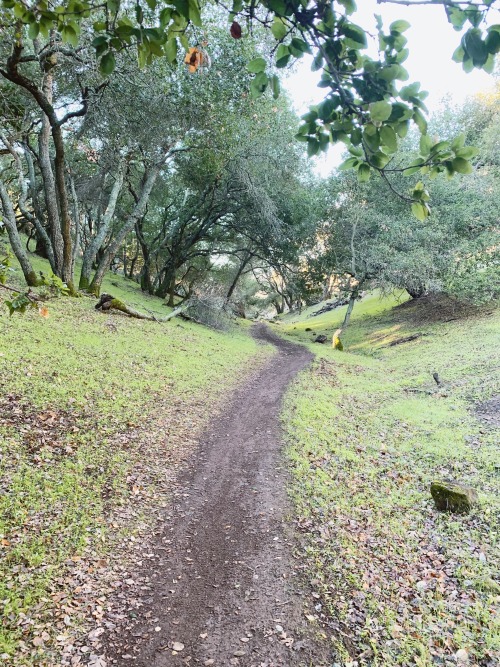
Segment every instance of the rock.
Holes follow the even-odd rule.
[[[327,339],[327,336],[322,334],[320,334],[315,338],[314,342],[323,344],[326,343]]]
[[[473,488],[454,481],[447,480],[445,481],[433,481],[430,488],[431,493],[437,509],[443,511],[449,511],[455,513],[465,513],[478,503],[478,497],[477,493]]]
[[[308,327],[306,329],[305,327],[305,332],[309,332],[312,331],[312,328]]]

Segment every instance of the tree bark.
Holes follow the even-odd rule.
[[[71,173],[69,173],[69,179],[71,191],[73,207],[74,230],[73,249],[72,253],[71,272],[74,276],[74,269],[80,246],[80,210],[74,180]]]
[[[18,207],[24,218],[34,226],[45,247],[46,255],[53,271],[54,269],[54,257],[50,240],[45,230],[37,213],[37,208],[35,208],[35,202],[33,202],[33,212],[29,211],[26,205],[26,201],[28,197],[28,190],[24,175],[24,172],[20,155],[17,151],[15,146],[4,134],[0,133],[0,138],[13,158],[18,175],[19,192]],[[34,178],[34,171],[32,161],[30,166],[33,170],[33,175],[29,173],[30,184]]]
[[[247,253],[241,262],[235,277],[227,293],[225,301],[226,306],[228,304],[233,294],[239,280],[244,270],[248,264],[252,256],[252,253]]]
[[[155,164],[145,173],[140,195],[138,201],[122,226],[111,242],[99,263],[95,274],[89,287],[89,291],[95,295],[99,295],[104,276],[109,267],[112,260],[116,254],[127,235],[132,230],[139,219],[144,215],[151,192],[163,164],[163,160]]]
[[[355,303],[357,296],[357,289],[351,293],[346,313],[339,334],[345,331],[349,324],[351,316]]]
[[[101,248],[106,237],[110,229],[117,203],[123,184],[125,172],[125,160],[121,158],[115,176],[115,180],[110,195],[101,223],[96,234],[86,249],[83,258],[82,266],[79,283],[80,289],[88,289],[90,285],[92,267],[98,252]]]
[[[426,290],[425,286],[421,285],[417,285],[419,286],[405,287],[405,288],[407,292],[411,297],[412,299],[416,299],[420,298],[426,294]]]
[[[4,223],[6,227],[12,249],[22,269],[26,282],[28,286],[37,286],[39,281],[21,241],[17,228],[14,209],[4,184],[0,179],[0,199],[4,213]]]
[[[117,310],[137,319],[152,321],[162,323],[167,322],[178,315],[181,315],[187,307],[186,304],[175,309],[168,315],[166,317],[158,318],[153,315],[147,315],[129,307],[123,302],[115,298],[108,294],[103,294],[98,302],[95,306],[96,309],[104,311]]]
[[[42,123],[38,138],[39,150],[39,164],[42,177],[47,217],[54,261],[54,272],[62,278],[64,259],[64,241],[61,231],[56,188],[50,155],[50,144],[51,128],[48,116],[42,111]],[[52,104],[53,94],[53,77],[52,70],[56,64],[55,57],[44,64],[44,75],[42,85],[42,93],[46,98],[49,104]]]
[[[54,252],[51,240],[43,224],[43,216],[39,204],[36,183],[35,171],[32,157],[27,146],[23,145],[24,154],[28,168],[29,185],[30,195],[34,212],[34,218],[33,223],[36,229],[38,237],[37,242],[37,248],[36,252],[40,254],[39,243],[43,249],[43,255],[49,262],[51,266],[51,270],[55,273],[57,272]]]
[[[63,137],[61,128],[58,123],[57,125],[52,125],[52,136],[55,149],[55,176],[58,198],[62,236],[63,240],[63,253],[62,278],[72,293],[74,292],[73,277],[72,270],[73,262],[71,228],[71,218],[69,210],[69,204],[65,176],[65,151]]]

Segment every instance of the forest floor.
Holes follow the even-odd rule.
[[[260,341],[249,335],[249,324],[241,323],[229,332],[215,332],[195,324],[173,321],[163,325],[95,311],[92,299],[51,299],[47,320],[32,311],[11,318],[0,308],[0,660],[6,667],[208,666],[303,667],[493,667],[498,653],[498,471],[500,368],[498,356],[499,311],[491,308],[470,311],[444,299],[402,303],[372,293],[357,304],[341,352],[312,342],[316,334],[333,335],[346,308],[313,317],[313,309],[283,318],[275,327],[281,338],[254,326]],[[465,516],[436,512],[428,488],[433,478],[452,477],[475,487],[481,504]],[[117,276],[108,276],[105,289],[139,310],[166,314],[162,301],[141,294],[136,285]],[[438,371],[441,385],[431,378]]]

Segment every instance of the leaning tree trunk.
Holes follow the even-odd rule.
[[[351,316],[358,294],[358,289],[352,291],[350,296],[346,313],[340,331],[339,335],[346,330],[349,324]]]
[[[104,312],[113,310],[117,310],[124,313],[133,318],[138,319],[158,322],[162,323],[167,322],[173,318],[183,313],[187,306],[183,305],[174,310],[168,315],[166,317],[158,318],[153,315],[147,315],[129,307],[125,303],[109,294],[102,294],[95,308]]]
[[[409,287],[405,287],[406,290],[412,299],[416,299],[420,298],[426,294],[426,289],[424,285],[420,284],[418,285],[413,285]]]
[[[17,228],[15,214],[13,206],[7,191],[3,182],[0,179],[0,199],[4,214],[3,222],[6,227],[12,249],[22,269],[26,282],[28,286],[35,286],[39,283],[37,277],[21,241]]]
[[[117,201],[123,185],[125,170],[125,160],[121,159],[115,176],[115,180],[110,194],[107,206],[100,225],[96,234],[86,249],[83,258],[79,284],[80,289],[89,289],[91,279],[92,267],[98,253],[102,246],[111,226],[117,203]]]
[[[145,174],[139,198],[132,211],[121,228],[112,240],[106,251],[100,261],[92,281],[89,287],[89,292],[99,296],[103,278],[118,250],[128,234],[132,230],[139,219],[144,215],[150,195],[164,161],[164,159],[153,165]]]
[[[225,304],[228,304],[233,294],[239,280],[244,270],[248,264],[252,256],[251,252],[247,254],[241,262],[237,272],[229,289],[226,296],[225,300]]]
[[[42,223],[43,215],[39,205],[34,165],[33,160],[27,145],[23,145],[23,150],[28,168],[29,187],[30,195],[34,213],[33,218],[33,223],[36,229],[37,235],[37,242],[36,253],[49,260],[52,272],[56,273],[56,264],[53,246],[50,238]],[[24,174],[22,178],[24,183]]]
[[[28,196],[28,187],[25,177],[21,158],[13,142],[12,144],[5,134],[0,133],[0,138],[2,142],[7,148],[13,158],[18,175],[19,192],[18,207],[23,216],[36,230],[38,239],[41,239],[45,247],[46,257],[49,260],[52,270],[54,270],[54,257],[50,240],[42,224],[39,215],[39,208],[33,200],[33,212],[29,210],[26,204]],[[29,178],[30,184],[34,176],[34,169],[33,176],[29,173]],[[32,161],[30,166],[33,168]]]

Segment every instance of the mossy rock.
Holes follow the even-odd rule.
[[[455,513],[468,513],[473,506],[478,504],[478,497],[477,493],[473,488],[454,481],[433,481],[430,488],[431,493],[437,509],[441,511],[449,511]]]

